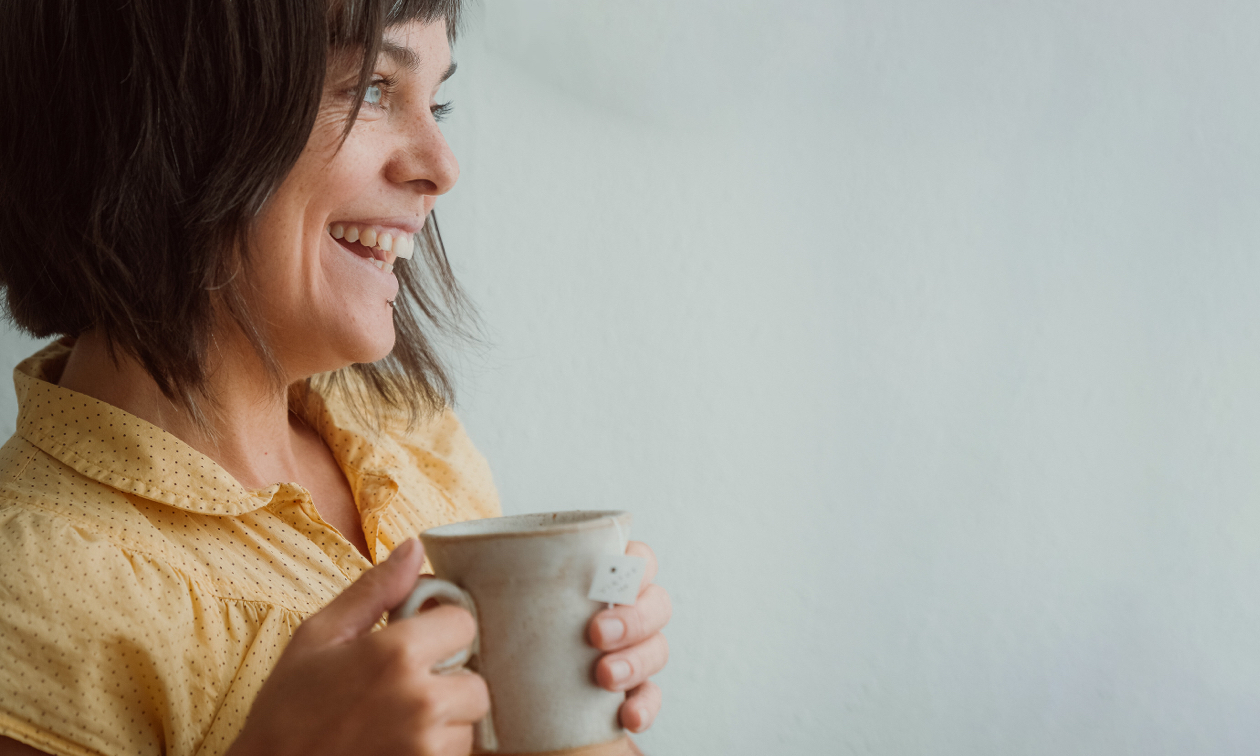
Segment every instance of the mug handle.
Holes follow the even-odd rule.
[[[431,670],[436,674],[450,674],[466,667],[477,672],[479,657],[480,625],[475,604],[468,593],[451,582],[436,578],[418,578],[416,585],[406,599],[389,614],[389,622],[414,617],[428,600],[435,599],[441,604],[456,605],[468,611],[477,623],[478,630],[470,646],[435,664]],[[474,751],[496,751],[498,746],[490,711],[474,725]]]

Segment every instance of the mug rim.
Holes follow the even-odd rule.
[[[621,525],[628,528],[630,523],[623,521],[630,518],[630,512],[623,510],[560,510],[562,511],[530,513],[469,520],[446,524],[427,529],[420,534],[421,540],[430,539],[445,541],[459,541],[492,538],[508,538],[541,537],[592,530],[610,526],[609,520],[623,520]],[[518,520],[526,522],[550,515],[553,519],[560,515],[576,515],[586,515],[576,522],[544,523],[527,530],[513,531],[490,530],[486,531],[477,531],[479,525],[490,523],[511,525],[509,521]],[[475,532],[460,532],[472,528]]]

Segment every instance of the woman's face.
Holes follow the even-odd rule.
[[[353,75],[330,74],[314,129],[298,162],[262,210],[253,240],[254,284],[261,301],[254,303],[270,329],[271,342],[291,380],[387,356],[395,339],[391,304],[399,289],[392,265],[423,264],[423,260],[401,260],[411,248],[412,235],[420,230],[437,197],[453,187],[460,169],[436,123],[445,109],[435,99],[442,82],[453,72],[444,20],[428,24],[410,23],[388,29],[372,82],[349,136],[341,143],[344,126],[355,97]]]

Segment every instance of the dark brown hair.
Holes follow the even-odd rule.
[[[231,317],[277,377],[280,373],[263,328],[248,308],[248,238],[254,218],[292,167],[311,135],[332,51],[360,56],[359,91],[366,91],[385,28],[404,21],[444,19],[453,40],[459,20],[459,0],[18,0],[0,3],[0,98],[10,110],[0,121],[0,281],[10,320],[35,336],[75,335],[97,327],[113,349],[134,356],[165,394],[205,426],[215,398],[206,395],[206,362],[216,312]],[[422,323],[456,331],[466,304],[453,278],[432,216],[418,237],[420,254],[395,269],[401,286],[395,309],[396,345],[387,359],[316,379],[330,389],[350,389],[362,417],[390,407],[412,419],[451,400],[451,384]]]

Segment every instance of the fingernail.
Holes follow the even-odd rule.
[[[636,707],[636,712],[638,724],[635,728],[636,732],[641,732],[646,729],[649,724],[647,709],[643,707]]]
[[[609,642],[616,641],[622,638],[625,632],[625,625],[620,619],[612,618],[606,618],[598,621],[601,638],[604,642]]]
[[[609,669],[613,682],[620,682],[628,678],[631,672],[631,668],[627,661],[616,661],[610,664]]]

